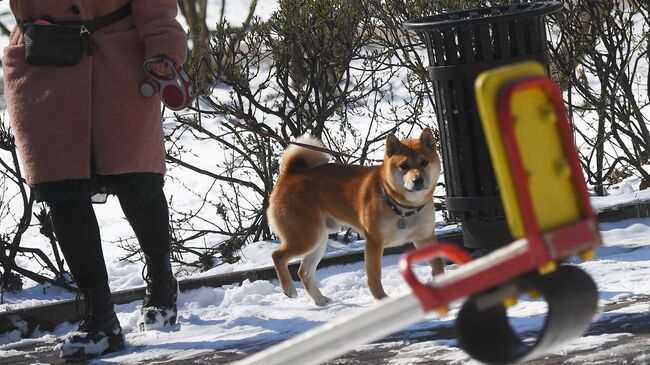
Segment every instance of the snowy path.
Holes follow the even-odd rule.
[[[647,364],[650,358],[650,315],[647,311],[639,313],[615,313],[622,309],[635,311],[635,307],[647,307],[650,303],[650,296],[635,297],[619,303],[610,304],[603,307],[604,316],[591,327],[587,335],[569,347],[545,358],[529,362],[527,364],[542,365],[571,363],[614,363]],[[445,321],[434,325],[430,322],[395,334],[369,345],[364,346],[338,359],[329,362],[329,364],[384,364],[403,365],[412,364],[448,364],[472,362],[457,346],[452,321]],[[151,359],[142,359],[142,363],[191,364],[225,364],[241,359],[249,353],[258,351],[276,342],[259,342],[253,346],[235,351],[225,349],[212,351],[195,356],[174,356]],[[16,348],[9,356],[0,358],[0,364],[31,364],[37,361],[43,363],[58,363],[58,354],[53,343],[26,343],[20,348]],[[96,363],[108,363],[113,361],[107,359],[94,361]],[[139,351],[132,348],[126,351]],[[198,352],[204,349],[195,348]]]
[[[195,362],[226,363],[308,330],[333,319],[374,304],[367,290],[362,262],[322,269],[317,272],[324,294],[334,299],[332,304],[322,308],[316,307],[301,288],[297,299],[286,298],[280,291],[276,282],[258,281],[237,286],[218,288],[203,288],[183,293],[180,298],[180,324],[171,332],[139,332],[135,330],[139,302],[118,306],[118,314],[126,333],[129,346],[125,351],[101,358],[97,363],[148,363],[152,362],[181,363]],[[597,249],[598,259],[579,265],[592,275],[599,286],[601,303],[605,311],[587,335],[536,364],[567,362],[591,356],[591,360],[618,358],[639,363],[647,363],[650,352],[650,235],[650,219],[638,219],[601,225],[606,246]],[[410,327],[375,344],[364,346],[342,358],[349,363],[373,363],[408,364],[420,361],[424,363],[465,363],[469,358],[458,348],[452,328],[457,309],[452,308],[450,314],[441,318],[432,315],[428,320]],[[65,334],[75,324],[63,324],[52,334],[37,335],[39,345],[29,344],[35,340],[4,340],[5,346],[0,348],[0,363],[13,363],[18,360],[27,361],[36,348],[52,355],[55,337]],[[513,325],[520,333],[530,333],[541,327],[546,303],[522,298],[519,304],[509,310]],[[397,271],[397,255],[384,258],[383,282],[390,296],[408,291]],[[252,261],[264,260],[275,243],[264,242],[248,249],[248,259]],[[427,266],[418,266],[419,274],[424,275],[429,271]],[[632,345],[636,351],[629,352]]]

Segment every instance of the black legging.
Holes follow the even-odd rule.
[[[71,273],[80,289],[85,289],[108,282],[108,278],[103,255],[98,224],[90,199],[86,201],[69,201],[50,205],[50,209],[54,231]],[[162,190],[158,193],[150,199],[129,197],[118,195],[123,212],[131,225],[138,239],[143,252],[153,258],[161,257],[170,251],[168,208],[166,198]]]

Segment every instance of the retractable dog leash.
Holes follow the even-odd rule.
[[[260,136],[270,138],[283,143],[296,145],[301,147],[326,153],[333,156],[346,157],[355,159],[359,159],[356,156],[342,152],[333,150],[326,148],[307,144],[294,141],[288,141],[276,136],[272,134],[261,130],[244,123],[233,124],[233,127],[243,129],[250,132],[260,135]]]
[[[190,104],[192,100],[192,85],[190,77],[185,70],[176,66],[174,62],[167,58],[158,56],[146,59],[143,65],[144,70],[148,77],[140,86],[140,91],[143,96],[150,97],[158,93],[163,104],[168,108],[175,111],[181,110],[187,108]],[[173,72],[169,75],[163,75],[155,72],[151,69],[152,65],[158,63],[166,63]]]
[[[147,58],[142,65],[147,76],[140,86],[141,95],[145,97],[151,97],[158,93],[163,104],[168,108],[172,110],[177,111],[190,107],[193,97],[192,81],[186,71],[182,68],[179,69],[174,62],[167,58],[162,56]],[[240,128],[264,137],[268,137],[287,144],[292,144],[326,153],[331,155],[352,158],[358,157],[343,152],[335,151],[325,148],[283,139],[245,123],[233,122],[229,123],[235,128]],[[154,72],[151,68],[152,65],[158,63],[166,63],[173,72],[171,75],[164,75]],[[200,113],[201,109],[192,109]]]
[[[146,97],[151,97],[158,93],[163,104],[168,108],[175,111],[181,110],[189,107],[193,97],[192,83],[190,78],[185,70],[176,66],[175,63],[166,57],[159,56],[146,59],[143,65],[144,70],[148,77],[142,83],[140,87],[141,94]],[[277,137],[246,124],[238,123],[232,123],[233,127],[244,129],[262,136],[272,138],[285,143],[298,145],[305,148],[316,150],[336,156],[342,156],[350,158],[355,158],[355,156],[321,147],[305,144],[293,141],[286,141]],[[151,68],[152,65],[158,63],[166,63],[173,72],[171,75],[164,75],[154,72]]]

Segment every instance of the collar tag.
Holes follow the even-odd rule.
[[[386,203],[391,209],[394,213],[398,215],[397,226],[400,229],[405,229],[408,224],[408,218],[418,213],[423,209],[426,204],[418,207],[410,207],[402,205],[386,194],[383,186],[380,186],[380,190],[382,197]]]

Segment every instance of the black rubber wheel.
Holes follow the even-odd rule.
[[[458,315],[456,325],[460,346],[472,357],[483,362],[496,364],[518,362],[534,358],[546,353],[580,336],[589,328],[597,308],[598,298],[597,288],[591,277],[577,266],[559,266],[554,272],[543,276],[535,274],[523,279],[526,289],[539,291],[548,304],[548,311],[543,328],[534,344],[525,343],[513,329],[508,320],[506,308],[501,304],[485,309],[479,310],[476,305],[476,297],[471,298],[465,302]]]

